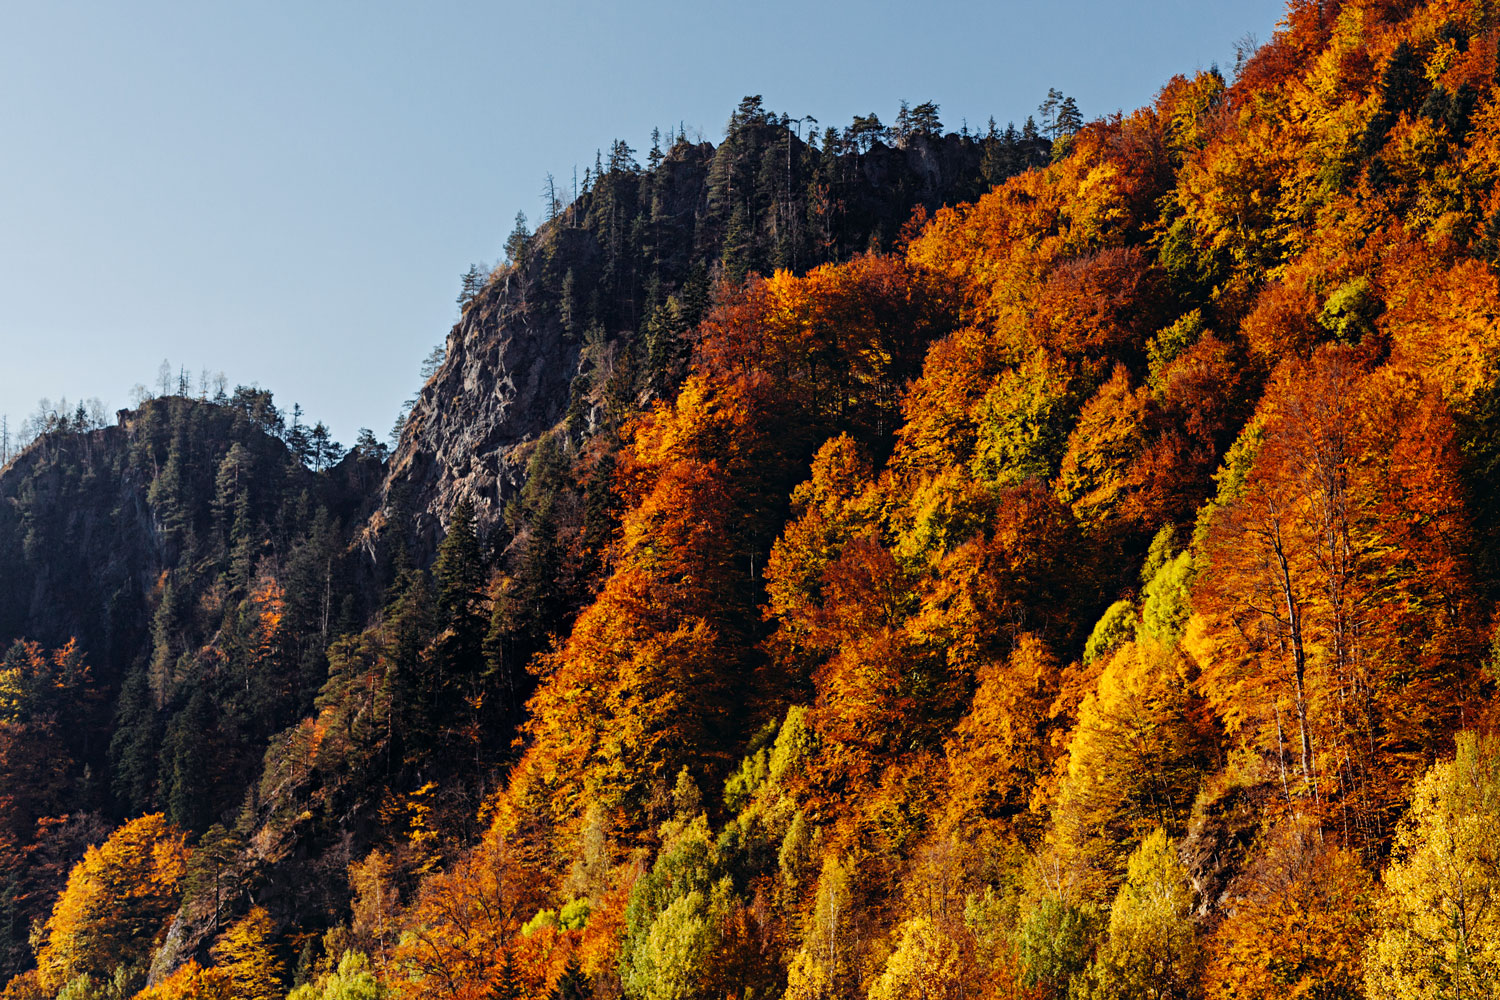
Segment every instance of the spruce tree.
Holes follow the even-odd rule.
[[[472,263],[461,279],[461,289],[456,301],[462,311],[482,291],[487,280],[486,276],[477,265]]]
[[[522,1000],[527,994],[512,953],[508,949],[501,952],[500,959],[489,988],[485,995],[486,1000]]]
[[[389,606],[387,628],[389,636],[387,682],[389,693],[387,725],[387,743],[388,763],[395,764],[398,757],[410,756],[409,750],[425,748],[429,722],[434,716],[433,706],[438,697],[441,681],[427,649],[435,631],[438,614],[427,575],[419,570],[408,569],[400,572],[392,589],[394,594]]]
[[[185,708],[174,717],[163,750],[166,766],[168,816],[174,825],[187,830],[203,829],[212,816],[212,779],[210,763],[210,735],[215,725],[214,707],[204,686],[198,685]]]
[[[549,995],[549,1000],[589,1000],[593,995],[593,988],[588,976],[583,972],[577,957],[572,957],[566,968]]]
[[[455,506],[448,533],[439,549],[435,572],[438,589],[437,601],[441,635],[435,651],[437,678],[433,699],[436,720],[450,720],[461,708],[465,694],[475,694],[484,674],[484,645],[488,623],[486,584],[487,575],[475,526],[473,505],[466,497]]]
[[[450,630],[464,654],[476,652],[483,637],[486,571],[476,530],[474,505],[465,497],[455,507],[449,525],[448,533],[439,547],[435,570],[438,586],[438,605],[445,626]]]
[[[1422,72],[1422,60],[1408,41],[1403,40],[1397,46],[1382,73],[1381,85],[1382,97],[1382,110],[1394,118],[1402,112],[1414,112],[1422,100],[1427,87]]]
[[[1064,97],[1057,110],[1056,131],[1059,136],[1075,135],[1083,126],[1083,118],[1076,102],[1073,97]]]
[[[504,245],[504,250],[507,260],[517,267],[524,266],[531,240],[531,234],[524,211],[517,211],[514,227]]]
[[[148,813],[155,804],[154,792],[157,770],[157,753],[161,743],[161,726],[151,694],[147,671],[144,667],[130,671],[122,686],[115,714],[115,729],[109,745],[111,769],[111,788],[121,813],[135,815]]]

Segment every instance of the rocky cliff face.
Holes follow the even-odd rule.
[[[378,531],[400,508],[408,511],[419,549],[430,554],[441,537],[447,514],[463,496],[474,501],[480,524],[488,529],[497,521],[505,500],[519,488],[528,445],[562,419],[569,403],[569,386],[578,367],[579,343],[566,335],[557,316],[529,308],[524,297],[511,289],[523,279],[514,274],[490,287],[470,307],[448,337],[446,362],[422,389],[404,429],[387,484],[385,508],[371,524]]]

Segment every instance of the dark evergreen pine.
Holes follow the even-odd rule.
[[[515,224],[504,245],[504,250],[507,260],[517,266],[524,266],[531,239],[531,234],[528,227],[526,215],[523,211],[518,211],[515,218]]]
[[[1382,110],[1394,117],[1403,112],[1416,111],[1427,90],[1427,83],[1424,76],[1421,57],[1408,41],[1402,40],[1397,46],[1382,72],[1381,82]]]
[[[577,958],[573,957],[569,961],[563,974],[554,986],[549,995],[549,1000],[590,1000],[594,995],[593,986],[589,978],[582,970]]]
[[[486,590],[487,574],[475,525],[473,503],[465,497],[454,508],[446,537],[440,545],[434,570],[437,584],[437,605],[444,631],[439,651],[445,689],[461,678],[476,676],[480,670],[483,642],[487,626]]]
[[[659,128],[653,128],[651,135],[651,147],[648,154],[647,163],[649,171],[655,172],[660,167],[665,155],[660,147],[661,137]]]
[[[1367,125],[1361,141],[1361,154],[1369,162],[1368,175],[1373,186],[1380,190],[1385,184],[1385,163],[1374,161],[1385,142],[1387,135],[1402,113],[1415,113],[1423,102],[1428,88],[1422,72],[1421,58],[1407,40],[1399,43],[1382,71],[1380,89],[1382,98],[1381,105]]]
[[[172,436],[165,465],[148,490],[147,499],[152,506],[160,531],[169,544],[189,551],[192,522],[188,499],[185,494],[187,473],[185,468],[187,445],[185,429],[179,422]]]
[[[213,930],[218,931],[227,912],[234,912],[228,906],[232,901],[239,880],[232,869],[244,845],[244,839],[237,831],[215,822],[200,837],[189,857],[184,884],[184,894],[186,900],[209,899]]]
[[[308,431],[301,421],[303,411],[300,404],[294,404],[292,412],[292,424],[286,433],[286,443],[293,456],[299,463],[306,465],[310,464],[311,444]]]
[[[343,596],[344,576],[338,569],[342,560],[342,529],[326,508],[319,505],[305,536],[293,549],[285,567],[285,631],[293,645],[293,657],[297,671],[295,704],[307,704],[326,678],[326,648],[333,635],[335,614]]]
[[[933,138],[942,137],[942,124],[939,117],[939,105],[930,101],[923,102],[912,109],[904,99],[900,106],[893,131],[898,143],[904,146],[917,137]]]
[[[387,651],[389,700],[387,743],[390,764],[395,765],[410,753],[421,753],[427,747],[442,678],[427,648],[436,630],[438,611],[427,575],[423,571],[407,569],[400,574],[393,588],[394,596],[388,607],[390,645]]]
[[[206,827],[214,814],[211,762],[215,713],[213,704],[205,687],[199,684],[195,689],[185,708],[173,718],[163,745],[163,768],[166,778],[166,804],[168,819],[184,830],[200,830]]]
[[[480,270],[477,264],[472,264],[461,278],[461,291],[456,299],[461,311],[482,291],[487,280],[487,276]]]
[[[138,815],[151,811],[155,804],[156,758],[160,743],[159,717],[152,701],[146,670],[142,668],[131,672],[121,690],[115,717],[115,727],[109,748],[111,767],[111,789],[121,814]]]
[[[655,398],[672,398],[685,373],[688,357],[686,336],[688,329],[683,304],[674,295],[653,309],[645,325],[647,391]]]
[[[512,953],[508,949],[501,952],[500,958],[494,977],[486,994],[487,1000],[522,1000],[527,994]]]
[[[1080,110],[1073,97],[1064,97],[1057,110],[1056,129],[1058,136],[1069,136],[1075,134],[1082,128],[1083,118]]]

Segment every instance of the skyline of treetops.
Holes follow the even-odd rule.
[[[743,127],[747,116],[796,131],[798,143],[806,126],[808,148],[832,150],[835,155],[868,150],[876,141],[902,148],[915,136],[940,137],[945,131],[936,102],[926,101],[914,107],[901,100],[893,125],[885,126],[875,112],[859,117],[842,129],[829,125],[819,134],[817,119],[809,114],[797,120],[764,112],[759,97],[747,98],[726,126],[726,136]],[[1050,87],[1046,99],[1018,130],[1013,121],[1002,130],[991,116],[981,136],[989,159],[983,176],[996,179],[1017,165],[1031,163],[1053,141],[1080,128],[1084,120],[1075,100]],[[83,414],[63,396],[56,402],[45,396],[22,418],[0,403],[0,467],[45,431],[62,427],[96,428],[107,424],[106,404],[96,396],[82,400]],[[193,370],[164,360],[151,381],[134,383],[126,397],[132,409],[153,396],[179,395],[221,399],[229,389],[226,374],[206,367]],[[474,262],[460,278],[459,311],[487,284],[492,274],[522,257],[531,234],[526,210],[520,209],[503,247],[503,258],[494,265]],[[607,166],[600,151],[592,167],[585,166],[581,179],[575,165],[565,224],[572,225],[580,194],[589,196],[597,178],[610,171],[640,172],[635,150],[622,140],[615,140]],[[563,213],[567,185],[548,173],[542,188],[542,220],[553,224]],[[676,132],[653,129],[645,169],[655,171],[665,157],[661,144],[688,143],[687,128],[680,123]],[[441,343],[426,357],[417,374],[423,383],[434,373],[443,353]],[[415,399],[403,401],[386,443],[394,448],[402,421]],[[965,120],[957,130],[965,139],[972,135]]]

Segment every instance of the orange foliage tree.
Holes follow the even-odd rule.
[[[1256,437],[1222,481],[1220,498],[1208,518],[1200,576],[1192,599],[1204,621],[1194,653],[1205,668],[1204,688],[1243,743],[1269,756],[1301,795],[1337,804],[1343,819],[1371,849],[1386,835],[1407,783],[1453,724],[1476,679],[1472,666],[1477,626],[1468,555],[1469,537],[1453,424],[1441,399],[1411,378],[1364,371],[1347,351],[1324,348],[1306,365],[1286,363],[1269,390]]]
[[[177,907],[187,856],[183,835],[169,826],[161,814],[150,814],[124,824],[99,846],[91,848],[70,874],[67,885],[42,930],[42,944],[36,956],[41,987],[54,993],[81,976],[109,980],[117,969],[142,969],[164,932],[167,919]]]
[[[1231,889],[1234,905],[1212,940],[1203,973],[1204,993],[1213,1000],[1263,1000],[1291,996],[1327,997],[1331,1000],[1357,1000],[1363,996],[1363,969],[1365,944],[1373,925],[1374,883],[1356,855],[1319,836],[1309,823],[1290,820],[1269,831],[1266,842]]]
[[[552,928],[535,936],[521,936],[522,924],[540,908],[545,888],[519,868],[507,844],[492,833],[448,867],[425,878],[401,928],[400,938],[383,967],[384,978],[398,996],[453,998],[457,1000],[481,1000],[501,980],[524,987],[528,993],[542,993],[561,972],[570,952]]]

